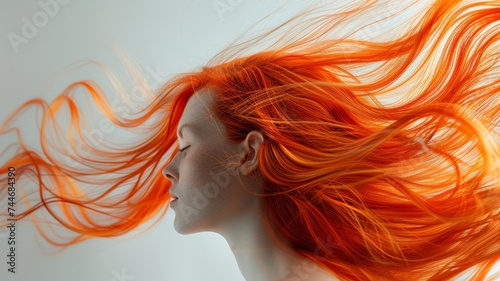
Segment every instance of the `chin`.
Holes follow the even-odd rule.
[[[177,220],[174,223],[174,229],[175,229],[177,233],[184,235],[195,233],[195,231],[194,230],[183,223],[178,223]]]
[[[175,229],[177,233],[184,235],[192,234],[207,231],[207,230],[201,227],[198,223],[190,222],[188,223],[176,217],[174,221],[174,229]]]

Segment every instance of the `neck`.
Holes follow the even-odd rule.
[[[336,280],[324,269],[303,257],[298,255],[290,249],[285,247],[281,247],[273,241],[266,228],[263,219],[260,214],[259,208],[255,208],[254,212],[250,211],[244,214],[219,233],[226,239],[234,255],[240,270],[246,281],[308,280]]]

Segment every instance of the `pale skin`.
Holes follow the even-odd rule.
[[[174,224],[176,231],[182,234],[186,234],[205,231],[211,231],[222,235],[230,246],[242,274],[247,281],[297,281],[301,280],[318,281],[329,281],[338,280],[329,271],[295,253],[285,246],[278,246],[270,236],[266,228],[260,211],[262,198],[250,192],[260,190],[258,168],[259,164],[257,153],[264,140],[262,133],[255,131],[249,132],[245,140],[239,143],[230,142],[223,124],[214,117],[211,111],[212,105],[216,102],[214,93],[208,90],[202,90],[191,97],[183,113],[178,127],[182,131],[178,132],[179,148],[184,150],[178,153],[170,164],[163,170],[163,174],[172,182],[171,194],[174,201],[170,204],[176,214]],[[224,167],[220,163],[229,162],[234,164],[230,167]]]

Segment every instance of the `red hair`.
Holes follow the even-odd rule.
[[[160,172],[177,152],[176,129],[186,103],[194,93],[207,88],[213,89],[218,101],[212,112],[225,125],[231,141],[242,141],[251,130],[259,131],[267,138],[259,152],[259,170],[263,179],[264,212],[270,234],[279,243],[281,238],[298,253],[324,266],[344,280],[447,280],[474,268],[473,280],[483,280],[500,256],[500,69],[500,4],[495,1],[464,3],[460,1],[435,1],[419,19],[412,21],[402,35],[386,40],[362,40],[347,36],[321,40],[326,33],[339,31],[344,21],[366,12],[373,2],[305,21],[302,14],[262,36],[235,47],[241,53],[272,34],[301,20],[300,26],[310,27],[314,31],[290,44],[284,36],[265,51],[234,58],[229,47],[199,71],[180,75],[165,84],[154,99],[133,118],[121,117],[110,109],[109,103],[98,86],[89,81],[80,81],[73,84],[50,105],[38,99],[27,102],[12,115],[33,104],[44,107],[41,131],[41,153],[24,145],[19,135],[19,148],[14,157],[0,167],[1,195],[6,194],[8,167],[15,167],[17,177],[35,175],[39,189],[33,193],[41,199],[19,215],[19,220],[43,207],[63,226],[77,234],[76,238],[66,241],[51,238],[40,230],[46,239],[55,245],[68,246],[92,237],[109,237],[123,234],[154,218],[160,219],[168,208],[170,183]],[[59,160],[50,152],[46,128],[64,103],[72,114],[68,145],[74,150],[72,130],[77,129],[82,139],[77,105],[71,95],[77,87],[84,87],[109,119],[117,125],[142,134],[135,143],[104,150],[93,146],[89,157],[62,151],[82,165],[74,168]],[[95,184],[95,190],[85,191],[80,184]],[[7,132],[8,119],[0,129],[1,134]],[[98,177],[103,175],[111,176],[105,180]]]

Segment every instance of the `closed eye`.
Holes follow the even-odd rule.
[[[185,148],[177,150],[180,152],[182,152],[191,146],[186,146]]]

